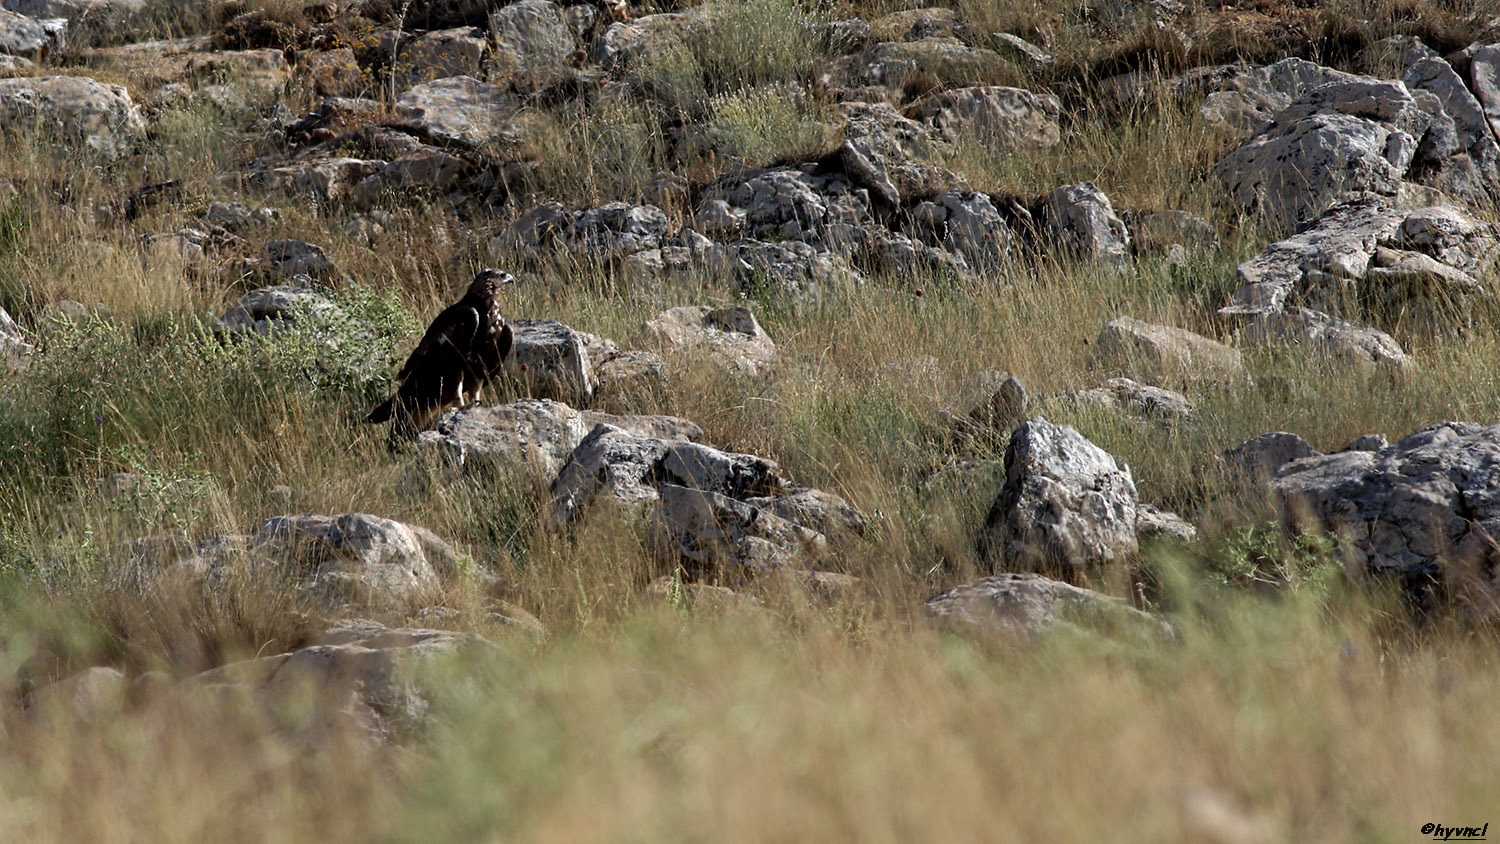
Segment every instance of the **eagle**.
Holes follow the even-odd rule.
[[[372,410],[365,420],[371,424],[394,420],[387,441],[393,450],[430,426],[444,410],[456,404],[466,405],[477,401],[484,386],[500,373],[513,341],[513,332],[501,313],[497,296],[502,286],[516,281],[509,273],[494,269],[481,270],[461,300],[440,312],[395,377],[402,383],[393,396]]]

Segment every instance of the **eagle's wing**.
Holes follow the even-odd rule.
[[[464,366],[480,325],[480,315],[474,308],[460,304],[448,307],[436,317],[421,340],[398,372],[397,379],[403,381],[419,368],[425,368],[433,364],[457,362],[460,366]]]

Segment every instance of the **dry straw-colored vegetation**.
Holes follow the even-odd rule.
[[[1133,578],[1179,630],[1166,644],[1063,635],[1037,647],[936,634],[918,620],[923,599],[983,573],[974,542],[999,481],[981,473],[970,486],[927,482],[954,461],[998,459],[1004,442],[953,440],[937,411],[965,409],[977,372],[1007,370],[1042,397],[1091,386],[1103,377],[1089,344],[1106,321],[1123,314],[1215,335],[1235,269],[1265,238],[1223,205],[1210,169],[1230,143],[1199,119],[1195,106],[1159,95],[1120,111],[1095,100],[1092,83],[1124,66],[1159,75],[1199,60],[1134,29],[1104,44],[1087,14],[1019,0],[960,0],[952,5],[973,33],[1013,31],[1048,45],[1058,64],[998,81],[1057,91],[1071,116],[1066,142],[1048,153],[1005,153],[962,144],[950,164],[982,189],[1033,197],[1063,183],[1092,179],[1122,208],[1192,210],[1227,234],[1224,252],[1175,265],[1146,258],[1121,275],[1036,260],[962,284],[941,278],[879,278],[811,300],[747,297],[788,363],[767,380],[730,380],[691,361],[641,409],[695,419],[715,444],[776,459],[796,480],[839,493],[872,517],[873,531],[842,560],[863,587],[830,605],[788,584],[764,584],[756,606],[722,610],[644,597],[642,587],[660,573],[639,530],[600,518],[570,532],[553,526],[542,481],[525,473],[414,493],[380,435],[357,421],[388,385],[364,368],[372,354],[389,373],[426,319],[488,261],[485,242],[508,218],[460,219],[438,200],[389,203],[394,222],[373,242],[346,230],[347,207],[291,202],[260,238],[318,242],[349,277],[338,302],[376,330],[336,346],[295,336],[225,347],[207,329],[248,280],[139,256],[141,237],[181,227],[194,207],[230,195],[215,175],[242,163],[258,130],[258,111],[199,106],[161,113],[140,156],[109,164],[9,131],[0,165],[0,304],[31,331],[38,349],[25,376],[0,382],[0,682],[17,703],[33,687],[100,663],[149,677],[125,708],[87,720],[0,713],[0,840],[29,841],[1411,841],[1421,825],[1493,822],[1500,742],[1484,715],[1500,684],[1492,631],[1412,625],[1390,596],[1348,582],[1318,542],[1283,537],[1268,505],[1216,475],[1214,454],[1264,430],[1294,430],[1324,449],[1372,432],[1395,437],[1436,419],[1500,419],[1500,315],[1481,308],[1459,323],[1372,311],[1421,363],[1421,377],[1354,382],[1306,360],[1266,353],[1250,357],[1254,390],[1192,393],[1198,413],[1177,426],[1144,428],[1066,404],[1046,408],[1131,465],[1144,499],[1195,518],[1204,530],[1196,547],[1148,549]],[[375,750],[350,735],[292,733],[248,700],[152,694],[155,685],[238,658],[292,648],[316,631],[287,584],[253,577],[217,594],[140,597],[119,588],[119,543],[147,534],[201,537],[244,531],[287,508],[286,486],[302,512],[370,512],[426,526],[460,546],[469,574],[441,597],[452,625],[491,637],[495,651],[437,670],[443,695],[427,733]],[[754,2],[680,51],[649,57],[644,74],[691,119],[715,128],[738,161],[670,161],[659,118],[635,104],[601,100],[552,120],[518,155],[543,155],[525,190],[572,205],[638,198],[655,172],[680,164],[702,180],[730,166],[808,159],[827,152],[830,103],[786,87],[811,84],[826,57],[787,20],[881,15],[905,4]],[[1487,11],[1469,2],[1197,3],[1198,48],[1223,61],[1285,55],[1287,37],[1309,37],[1323,60],[1357,68],[1362,46],[1399,31],[1449,45]],[[672,305],[746,300],[722,280],[650,289],[583,267],[528,276],[507,293],[506,310],[629,341],[644,320]],[[499,597],[534,613],[552,633],[541,643],[485,616],[486,599]],[[111,212],[134,187],[174,179],[178,198],[130,216]],[[208,30],[214,16],[172,6],[159,35]],[[142,74],[78,55],[76,70],[128,85]],[[116,471],[140,477],[132,495],[106,495],[103,484]],[[61,299],[102,304],[96,317],[49,308]],[[1292,20],[1294,36],[1259,22]]]

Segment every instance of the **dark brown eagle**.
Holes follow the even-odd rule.
[[[484,386],[499,374],[512,345],[513,333],[505,321],[497,301],[501,286],[515,282],[513,276],[497,269],[480,270],[463,298],[439,313],[395,377],[401,382],[396,394],[370,412],[365,421],[376,424],[394,419],[388,442],[394,448],[415,438],[419,432],[428,429],[443,411],[454,404],[464,405],[477,401]]]

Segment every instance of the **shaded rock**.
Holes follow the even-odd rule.
[[[405,199],[411,190],[444,191],[459,187],[474,168],[468,161],[438,149],[426,146],[403,154],[360,182],[354,189],[353,196],[356,202],[364,206],[375,204],[388,195]]]
[[[88,722],[119,712],[125,706],[130,689],[130,681],[120,670],[105,666],[96,666],[40,688],[26,697],[25,708],[32,713],[45,716],[51,715]]]
[[[523,319],[508,322],[514,334],[511,351],[505,362],[505,372],[515,380],[524,395],[535,398],[550,399],[580,407],[589,405],[597,385],[584,336],[559,321]]]
[[[1193,415],[1193,404],[1180,393],[1139,383],[1127,378],[1111,378],[1098,387],[1068,395],[1071,400],[1133,415],[1169,422],[1179,422]]]
[[[272,240],[266,244],[264,266],[277,276],[289,279],[298,276],[306,276],[316,279],[326,279],[336,274],[336,267],[319,246],[299,240]]]
[[[310,83],[315,94],[325,97],[359,97],[372,87],[372,80],[363,73],[353,50],[346,47],[314,52],[302,58],[299,64],[301,72]]]
[[[766,372],[775,360],[776,347],[749,309],[744,307],[715,308],[708,306],[685,306],[666,310],[646,323],[642,330],[644,341],[674,352],[696,354],[705,353],[715,365],[734,373],[754,377]]]
[[[205,223],[222,227],[234,233],[257,227],[268,226],[280,221],[282,213],[279,208],[264,206],[254,207],[238,202],[212,201],[201,216]]]
[[[934,130],[929,126],[906,117],[886,102],[855,102],[841,103],[836,107],[845,120],[844,134],[846,139],[864,142],[874,152],[889,161],[903,163],[916,159],[929,158],[948,148],[947,144],[935,135]]]
[[[500,72],[524,90],[539,90],[570,73],[570,60],[575,48],[574,38],[558,5],[548,0],[522,0],[504,7],[490,14],[490,26],[495,38],[495,62],[502,65]]]
[[[519,104],[515,97],[501,88],[485,84],[469,76],[455,76],[417,85],[404,92],[396,102],[396,112],[405,127],[437,141],[472,148],[497,144],[510,145],[521,143],[526,129],[515,117]]]
[[[846,258],[840,255],[801,241],[771,242],[744,240],[731,245],[726,264],[739,289],[748,293],[772,293],[786,295],[814,296],[824,287],[857,286],[864,281]],[[711,270],[720,263],[718,258],[706,268]]]
[[[35,124],[41,129],[54,132],[66,139],[77,141],[111,159],[119,158],[131,151],[145,132],[145,121],[125,87],[101,83],[87,77],[49,76],[0,79],[0,123]]]
[[[846,139],[840,147],[839,153],[845,172],[854,183],[870,191],[872,197],[878,198],[891,208],[900,204],[900,193],[891,180],[882,157],[861,140]]]
[[[1208,121],[1234,130],[1240,137],[1247,137],[1257,132],[1278,113],[1304,94],[1326,84],[1353,81],[1357,76],[1324,67],[1300,58],[1287,58],[1279,62],[1240,73],[1224,83],[1223,89],[1207,96],[1200,111]]]
[[[333,516],[306,514],[274,517],[263,522],[251,540],[255,554],[272,557],[292,570],[302,573],[302,587],[335,602],[382,608],[399,608],[432,598],[444,578],[456,570],[453,549],[427,529],[372,515],[356,513]]]
[[[712,491],[688,488],[668,483],[659,486],[660,497],[651,530],[652,542],[658,554],[666,561],[677,563],[693,575],[717,575],[734,578],[747,578],[782,569],[798,569],[817,564],[828,556],[827,540],[820,534],[794,524],[755,506]]]
[[[294,652],[227,664],[189,679],[190,686],[210,690],[248,690],[284,718],[294,717],[289,726],[314,734],[342,725],[354,725],[373,741],[392,741],[416,736],[429,722],[435,690],[427,685],[421,669],[459,655],[485,649],[489,643],[474,634],[407,628],[387,628],[367,623],[356,623],[328,631],[308,646]]]
[[[468,77],[476,79],[481,76],[481,65],[489,45],[483,31],[470,26],[429,32],[411,39],[403,45],[398,54],[393,72],[403,88],[452,77]]]
[[[1055,631],[1119,631],[1151,636],[1165,635],[1170,630],[1164,622],[1131,607],[1124,601],[1036,574],[1006,573],[996,575],[959,587],[926,602],[924,609],[928,619],[944,627],[961,627],[1033,641]]]
[[[1108,197],[1089,181],[1078,184],[1062,186],[1052,191],[1043,207],[1042,220],[1044,225],[1056,238],[1063,251],[1076,257],[1101,263],[1117,268],[1123,268],[1130,254],[1131,244],[1129,231],[1124,223],[1115,213]]]
[[[1055,62],[1055,58],[1037,46],[1013,34],[1001,32],[993,35],[998,53],[1023,65],[1036,69],[1047,67]]]
[[[1359,77],[1310,90],[1277,114],[1274,120],[1218,163],[1216,172],[1239,207],[1260,212],[1276,229],[1289,230],[1335,205],[1371,192],[1394,197],[1417,152],[1418,144],[1441,110],[1432,94],[1419,92],[1428,101],[1421,103],[1402,84]]]
[[[832,539],[865,535],[868,523],[864,515],[841,497],[818,489],[803,487],[793,489],[774,497],[748,497],[744,502],[794,524],[803,526]]]
[[[1443,117],[1452,122],[1452,132],[1438,131],[1437,127],[1424,138],[1416,159],[1418,166],[1424,164],[1445,171],[1424,180],[1454,196],[1478,203],[1489,204],[1500,199],[1500,145],[1485,118],[1484,109],[1450,65],[1441,59],[1435,57],[1421,59],[1408,65],[1402,77],[1404,84],[1412,91],[1422,90],[1432,93],[1441,105]]]
[[[1466,601],[1485,618],[1494,616],[1497,598],[1495,573],[1500,562],[1500,470],[1500,427],[1448,422],[1427,427],[1379,451],[1350,451],[1310,458],[1281,470],[1273,485],[1290,525],[1328,532],[1337,539],[1335,552],[1353,570],[1398,581],[1415,608],[1433,610],[1444,596]]]
[[[1256,436],[1231,449],[1224,451],[1220,458],[1228,473],[1240,483],[1256,489],[1268,488],[1282,467],[1293,461],[1321,454],[1301,437],[1290,432],[1271,432]]]
[[[1383,435],[1375,434],[1366,434],[1355,438],[1340,451],[1380,451],[1388,446],[1389,442]]]
[[[547,399],[521,399],[506,405],[455,409],[439,418],[434,430],[424,432],[418,437],[417,454],[437,457],[442,465],[463,467],[468,472],[482,466],[533,466],[550,478],[555,475],[582,439],[601,423],[638,437],[670,441],[702,439],[702,429],[687,420],[665,416],[623,416],[578,409]]]
[[[1228,384],[1243,383],[1247,377],[1242,358],[1237,349],[1179,328],[1151,324],[1128,317],[1120,317],[1107,324],[1096,341],[1097,354],[1110,365],[1122,370],[1135,379],[1154,386],[1179,382],[1212,381]]]
[[[1137,518],[1137,535],[1140,540],[1170,540],[1187,543],[1196,541],[1198,534],[1196,527],[1175,513],[1161,510],[1151,505],[1142,503],[1138,505]]]
[[[1500,234],[1493,223],[1481,222],[1461,210],[1448,206],[1430,206],[1412,211],[1402,220],[1400,229],[1391,245],[1397,248],[1417,251],[1430,256],[1470,276],[1483,277],[1491,271],[1500,252]]]
[[[278,330],[286,330],[295,326],[299,314],[308,314],[320,319],[338,317],[342,313],[333,302],[329,300],[322,289],[312,284],[310,279],[303,279],[303,283],[284,284],[260,288],[250,291],[235,305],[228,309],[214,326],[214,334],[222,336],[244,331],[266,336]]]
[[[42,55],[60,50],[65,46],[68,23],[65,18],[55,18],[39,19],[0,8],[0,53],[22,56]]]
[[[1296,308],[1285,312],[1256,315],[1241,331],[1243,342],[1254,347],[1291,347],[1305,350],[1341,369],[1346,368],[1367,376],[1379,371],[1401,373],[1414,369],[1414,364],[1395,340],[1387,334],[1372,328],[1356,325],[1323,313],[1303,308]]]
[[[383,160],[355,158],[319,153],[289,159],[279,158],[264,159],[253,162],[240,174],[232,174],[226,181],[231,188],[236,188],[243,184],[262,193],[279,194],[288,198],[311,196],[323,201],[347,198],[361,181],[383,169],[387,163]]]
[[[1179,245],[1192,252],[1217,252],[1220,245],[1219,237],[1211,225],[1201,217],[1180,210],[1170,210],[1158,212],[1124,215],[1132,245],[1138,253],[1159,253],[1168,251],[1173,245]]]
[[[655,206],[613,202],[594,208],[568,212],[559,203],[547,203],[530,210],[489,243],[493,253],[523,251],[532,253],[549,250],[572,260],[608,262],[660,247],[669,225],[665,212]]]
[[[1495,137],[1500,139],[1500,44],[1491,44],[1476,48],[1470,56],[1469,73],[1472,91],[1482,107],[1485,117]]]
[[[934,83],[940,86],[969,85],[1001,77],[1007,70],[1005,60],[992,51],[972,48],[951,37],[930,37],[912,41],[878,43],[859,53],[843,57],[832,62],[822,77],[823,84],[832,88],[855,88],[871,86],[899,89],[911,82],[930,90]]]
[[[1029,393],[1019,379],[1006,373],[993,373],[999,379],[992,389],[981,387],[981,391],[989,393],[968,414],[968,424],[979,433],[996,438],[1000,435],[1008,436],[1009,432],[1024,419],[1030,400]]]
[[[1023,424],[1013,433],[1005,455],[1006,480],[989,513],[980,542],[981,554],[993,565],[1015,570],[1053,571],[1073,580],[1085,578],[1108,566],[1122,564],[1136,554],[1137,493],[1128,467],[1069,427],[1056,425],[1039,417]]]
[[[654,52],[668,50],[682,43],[694,29],[709,21],[716,12],[712,4],[703,4],[681,12],[654,14],[611,24],[595,39],[592,49],[595,60],[606,69],[629,66],[642,57]]]
[[[1016,240],[1003,215],[988,195],[974,191],[950,190],[918,203],[910,211],[912,237],[931,245],[939,247],[963,259],[965,269],[974,271],[992,270],[1003,266],[1014,255]]]
[[[25,336],[17,324],[4,309],[0,307],[0,369],[8,373],[17,373],[24,369],[28,358],[35,348],[25,340]]]
[[[911,111],[918,118],[930,122],[949,143],[967,139],[1014,148],[1046,148],[1057,144],[1061,137],[1059,121],[1062,106],[1053,94],[1039,95],[1026,90],[1001,86],[974,86],[941,92],[913,104]]]
[[[847,245],[849,238],[840,231],[856,232],[871,219],[868,199],[855,192],[855,187],[847,174],[818,172],[815,167],[778,167],[734,174],[723,178],[705,194],[705,199],[723,199],[729,206],[743,211],[746,229],[754,236],[767,239],[786,238],[827,246]]]

